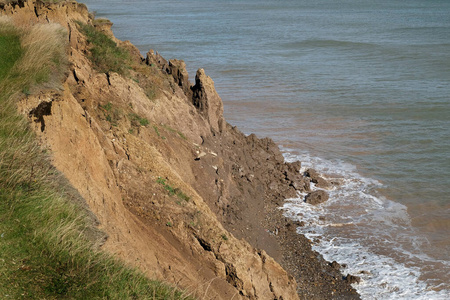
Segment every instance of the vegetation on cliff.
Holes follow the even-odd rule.
[[[85,5],[68,0],[53,4],[39,0],[21,0],[17,3],[0,6],[0,15],[7,15],[24,30],[5,24],[1,32],[5,61],[2,65],[0,137],[0,296],[48,298],[123,298],[178,299],[184,295],[155,283],[98,251],[98,246],[118,259],[138,268],[148,276],[161,279],[188,290],[190,294],[201,299],[255,299],[344,298],[355,293],[341,278],[341,274],[318,257],[305,237],[299,239],[294,226],[281,214],[279,207],[283,200],[309,190],[310,180],[299,173],[300,163],[285,163],[281,152],[273,141],[245,135],[224,120],[222,101],[215,89],[213,80],[201,68],[197,72],[194,85],[190,84],[184,61],[173,59],[168,61],[151,49],[144,58],[136,47],[129,42],[115,39],[108,20],[96,20]],[[51,163],[41,147],[51,153]],[[295,279],[280,264],[287,266]],[[59,171],[70,184],[64,183]]]
[[[0,201],[0,299],[31,298],[44,299],[65,298],[94,299],[100,298],[117,299],[187,299],[181,292],[155,281],[151,281],[137,271],[126,267],[118,261],[98,250],[99,239],[103,235],[95,229],[95,218],[82,207],[81,197],[71,188],[51,165],[46,154],[39,145],[25,118],[17,112],[15,99],[46,87],[57,88],[67,69],[65,35],[64,29],[57,24],[35,25],[29,29],[16,28],[5,18],[0,18]]]
[[[123,75],[130,66],[130,59],[129,54],[125,49],[118,47],[116,43],[109,37],[105,34],[97,30],[94,26],[78,22],[82,32],[86,36],[88,43],[92,44],[90,51],[89,57],[97,71],[104,73],[111,72],[116,72]]]

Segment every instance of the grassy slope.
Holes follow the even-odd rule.
[[[25,119],[18,114],[14,100],[18,94],[35,89],[36,85],[58,86],[58,77],[49,74],[62,74],[66,68],[62,29],[54,25],[38,25],[26,31],[17,29],[4,22],[0,26],[0,238],[0,298],[5,299],[27,298],[46,299],[64,298],[87,299],[187,299],[181,293],[158,282],[149,280],[137,271],[125,267],[118,261],[95,249],[93,241],[87,238],[88,233],[94,231],[92,221],[87,216],[87,212],[74,203],[68,200],[67,187],[55,184],[61,181],[38,144]]]

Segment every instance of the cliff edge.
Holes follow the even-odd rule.
[[[60,89],[49,89],[25,95],[18,105],[20,112],[26,115],[44,147],[51,152],[53,164],[82,196],[99,221],[99,228],[109,236],[100,247],[142,270],[150,277],[165,280],[190,291],[199,299],[290,299],[359,298],[355,291],[336,269],[332,267],[313,251],[308,240],[292,231],[295,225],[283,217],[278,209],[284,199],[309,190],[310,177],[300,175],[300,163],[285,163],[282,154],[271,139],[258,139],[255,135],[246,136],[224,120],[222,102],[214,87],[214,82],[201,68],[197,72],[194,85],[190,83],[183,60],[167,60],[150,50],[145,59],[131,43],[114,38],[109,20],[94,19],[85,5],[68,0],[52,4],[40,1],[24,1],[10,1],[0,4],[0,15],[7,15],[18,26],[29,26],[40,23],[59,23],[67,36],[67,53],[70,66]]]

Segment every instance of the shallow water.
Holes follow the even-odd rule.
[[[348,264],[351,272],[371,271],[362,275],[364,282],[355,288],[367,299],[401,298],[440,299],[450,298],[450,2],[434,0],[386,1],[352,0],[332,1],[281,0],[277,1],[258,0],[224,1],[215,0],[131,1],[87,1],[89,8],[112,20],[116,36],[121,39],[129,39],[145,54],[151,47],[167,58],[185,59],[191,77],[200,66],[215,80],[216,87],[224,102],[226,120],[247,133],[255,132],[260,136],[269,136],[284,147],[287,159],[299,158],[306,165],[312,165],[325,173],[339,175],[345,183],[331,193],[331,201],[314,209],[295,200],[287,201],[285,213],[295,218],[299,212],[309,225],[298,230],[312,237],[321,236],[315,247],[329,259]],[[325,221],[319,221],[318,216],[325,216]]]

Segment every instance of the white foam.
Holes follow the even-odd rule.
[[[426,282],[420,279],[424,272],[423,267],[429,265],[438,265],[450,271],[450,261],[439,261],[429,257],[420,248],[427,243],[426,238],[417,236],[413,229],[405,206],[377,195],[375,189],[383,186],[379,181],[361,176],[353,165],[340,161],[330,161],[310,156],[307,152],[297,156],[285,152],[285,161],[301,160],[302,164],[302,172],[311,167],[324,174],[332,174],[328,179],[339,179],[341,185],[329,191],[330,198],[327,202],[314,206],[303,201],[305,195],[300,194],[298,198],[286,199],[283,209],[286,217],[304,222],[306,226],[297,228],[298,232],[303,234],[313,242],[313,249],[322,254],[327,261],[335,260],[341,264],[347,264],[347,268],[342,271],[344,276],[348,273],[361,277],[362,283],[353,285],[364,299],[450,299],[450,285],[429,278]]]

